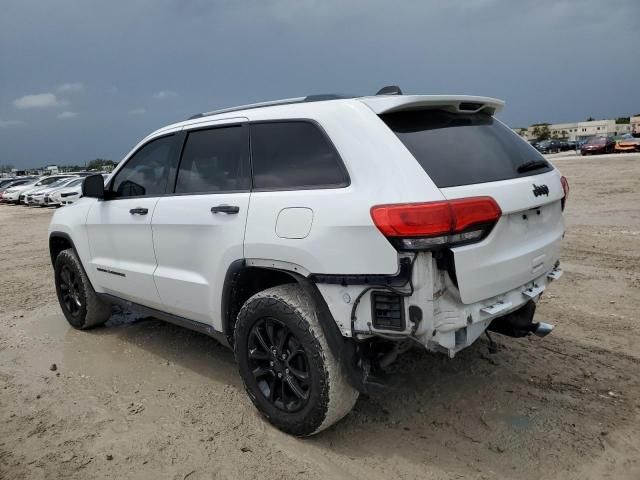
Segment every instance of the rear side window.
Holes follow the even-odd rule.
[[[544,162],[544,157],[513,131],[496,120],[492,116],[484,114],[459,114],[436,110],[421,110],[380,115],[382,119],[397,136],[417,160],[436,185],[441,188],[502,180],[525,176],[541,174],[554,168],[550,165],[518,173],[518,167],[529,162],[540,161]]]
[[[349,182],[345,169],[335,149],[321,129],[311,122],[297,121],[258,123],[251,125],[251,141],[254,188],[261,190],[275,190],[319,188],[332,188],[348,186]]]
[[[169,172],[170,154],[174,139],[173,134],[153,140],[142,147],[135,153],[117,173],[112,182],[111,193],[111,198],[117,198],[137,196],[158,196],[164,194]]]
[[[249,146],[246,127],[235,126],[189,132],[179,168],[175,193],[193,193],[247,191],[250,187]]]

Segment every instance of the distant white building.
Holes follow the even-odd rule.
[[[553,124],[548,125],[552,138],[558,138],[573,141],[588,138],[594,136],[615,136],[632,132],[631,124],[616,124],[615,120],[595,120],[593,121],[577,122],[573,123]],[[536,127],[532,126],[525,130],[523,137],[530,141],[537,139],[533,132]],[[517,133],[521,134],[522,129],[516,129]]]
[[[631,133],[635,135],[640,135],[640,114],[639,116],[635,116],[630,118],[630,121]]]
[[[54,165],[49,166],[45,167],[45,171],[50,175],[58,174],[59,173],[59,169],[58,166]]]

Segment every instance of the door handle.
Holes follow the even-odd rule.
[[[211,208],[211,213],[215,213],[236,214],[239,213],[240,209],[238,206],[228,205],[219,205]]]
[[[139,207],[135,208],[129,210],[130,214],[135,215],[145,215],[148,213],[148,209],[146,208]]]

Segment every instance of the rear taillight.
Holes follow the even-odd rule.
[[[371,208],[371,215],[375,225],[396,247],[405,250],[427,250],[439,247],[464,244],[481,240],[489,233],[501,215],[501,209],[492,197],[471,197],[460,199],[422,203],[379,205]]]
[[[568,198],[569,192],[570,190],[567,178],[565,176],[561,176],[561,182],[564,194],[563,199],[562,197],[561,204],[562,210],[564,210],[566,202]]]

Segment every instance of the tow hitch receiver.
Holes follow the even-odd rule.
[[[536,335],[540,337],[544,337],[550,333],[551,333],[554,327],[553,325],[546,323],[542,322],[536,323],[534,321],[533,325],[536,325],[536,329],[532,332]]]
[[[533,301],[529,301],[524,306],[513,312],[505,316],[494,319],[488,328],[488,330],[508,336],[517,338],[524,337],[532,333],[538,336],[543,337],[549,334],[553,330],[553,325],[541,322],[539,323],[533,321],[536,306]]]

